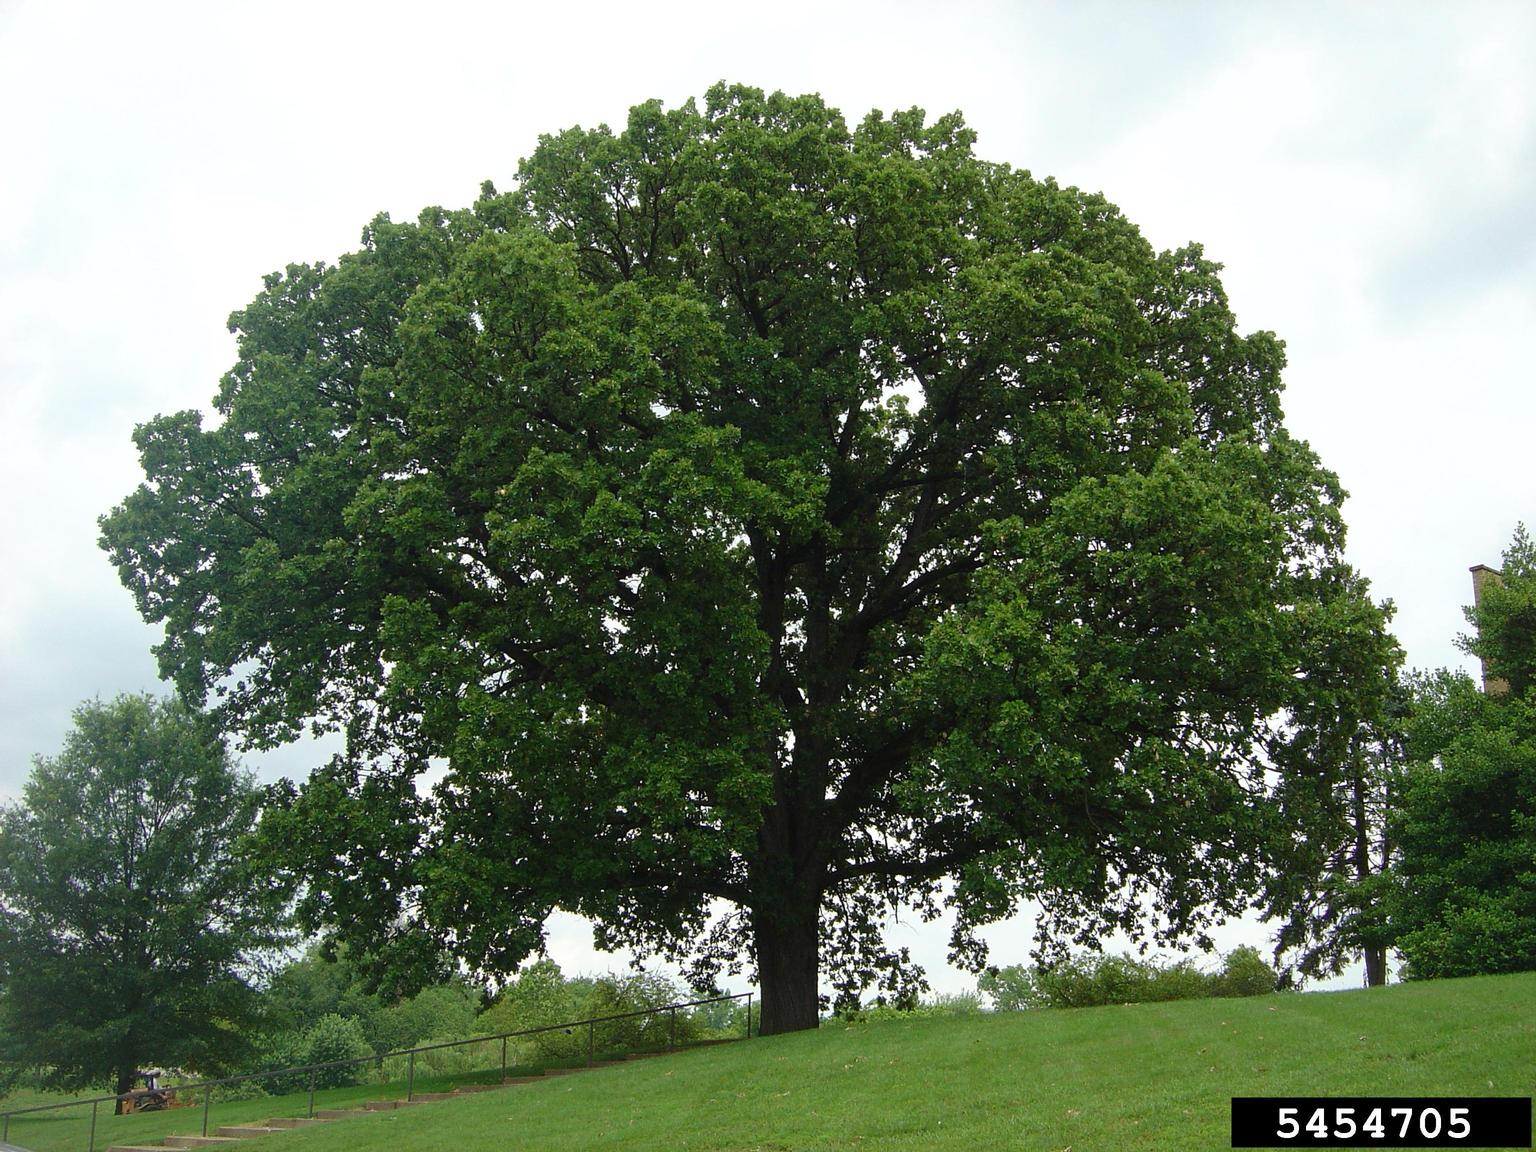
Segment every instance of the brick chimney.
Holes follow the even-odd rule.
[[[1486,565],[1478,564],[1469,568],[1473,578],[1474,608],[1481,607],[1483,591],[1490,583],[1502,586],[1503,582],[1501,572]],[[1487,660],[1480,658],[1484,694],[1491,696],[1502,696],[1507,694],[1509,690],[1508,682],[1500,677],[1489,678]]]

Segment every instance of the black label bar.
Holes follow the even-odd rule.
[[[1532,1148],[1532,1099],[1528,1097],[1234,1097],[1231,1106],[1231,1147],[1236,1148]]]

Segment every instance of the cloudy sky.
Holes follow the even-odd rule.
[[[335,259],[378,211],[410,219],[425,205],[465,206],[487,177],[505,188],[540,133],[624,119],[628,106],[654,96],[673,106],[721,79],[822,95],[854,121],[871,108],[960,109],[979,136],[978,154],[1108,195],[1161,248],[1198,240],[1220,262],[1241,328],[1272,328],[1288,343],[1287,417],[1349,489],[1350,559],[1398,609],[1395,627],[1412,667],[1469,666],[1454,646],[1473,562],[1496,563],[1518,520],[1536,521],[1531,442],[1536,419],[1536,3],[1187,3],[782,2],[775,5],[268,2],[257,4],[0,0],[0,798],[17,796],[33,755],[56,753],[79,701],[159,687],[146,627],[97,546],[95,521],[139,481],[131,429],[155,414],[208,405],[235,352],[224,320],[285,263]],[[964,979],[942,971],[942,932],[900,926],[897,936],[935,963],[936,986],[956,989]],[[264,775],[304,773],[317,753],[300,747],[250,762]],[[594,967],[579,931],[566,924],[556,936],[569,965]],[[999,960],[1022,959],[1022,929],[998,928]]]

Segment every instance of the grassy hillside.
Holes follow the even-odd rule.
[[[717,1150],[920,1149],[1227,1149],[1230,1096],[1291,1094],[1530,1095],[1536,1092],[1536,974],[1400,986],[1383,990],[937,1019],[888,1020],[747,1042],[278,1135],[283,1152],[373,1152],[386,1148],[419,1152],[505,1152],[594,1149]]]

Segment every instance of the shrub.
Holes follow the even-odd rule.
[[[547,959],[541,959],[522,971],[502,992],[494,1004],[479,1016],[476,1028],[482,1033],[492,1035],[565,1024],[582,1017],[570,982],[564,978],[558,965]],[[530,1037],[525,1041],[534,1058],[544,1060],[571,1058],[585,1051],[585,1034],[577,1038],[575,1029],[557,1029]]]
[[[959,993],[937,993],[927,1005],[933,1015],[946,1016],[969,1016],[979,1014],[982,1010],[982,1002],[979,994],[975,992],[961,992]]]
[[[685,992],[663,976],[653,973],[613,976],[565,978],[554,962],[543,959],[525,969],[478,1019],[475,1030],[486,1035],[550,1027],[594,1018],[643,1012],[687,1000]],[[592,1041],[599,1052],[663,1047],[673,1040],[680,1044],[701,1038],[711,1027],[711,1014],[679,1010],[674,1023],[671,1013],[659,1012],[596,1025]],[[584,1026],[552,1029],[527,1038],[525,1043],[533,1059],[563,1060],[586,1056],[589,1030]]]
[[[284,1077],[263,1077],[255,1079],[243,1080],[230,1084],[221,1085],[213,1090],[212,1101],[219,1103],[254,1100],[264,1098],[272,1092],[274,1083],[288,1079]],[[283,1091],[292,1090],[284,1086]]]
[[[833,1015],[850,1023],[877,1020],[967,1016],[979,1013],[984,1009],[980,996],[973,992],[935,994],[932,999],[911,1004],[897,1004],[878,999],[867,1005],[860,1006],[850,1011],[840,1010]]]
[[[302,1062],[307,1065],[343,1061],[358,1062],[320,1070],[315,1074],[314,1083],[317,1088],[343,1087],[362,1083],[369,1068],[363,1059],[374,1055],[374,1050],[365,1037],[362,1026],[356,1019],[327,1014],[319,1019],[305,1035]]]
[[[606,976],[594,979],[585,1007],[585,1016],[594,1017],[648,1011],[687,1000],[688,996],[669,980],[655,973],[637,973],[626,977]],[[675,1014],[662,1012],[615,1021],[598,1026],[598,1044],[605,1049],[636,1050],[661,1047],[671,1042],[682,1044],[701,1038],[705,1024],[690,1011],[682,1010]]]
[[[986,973],[978,983],[978,990],[989,997],[995,1010],[1010,1011],[1031,1008],[1067,1008],[1267,994],[1276,991],[1278,979],[1276,971],[1252,947],[1239,947],[1227,956],[1220,971],[1207,974],[1188,959],[1169,964],[1122,955],[1075,956],[1048,967],[1011,966]]]
[[[978,979],[978,991],[989,999],[995,1011],[1015,1011],[1048,1006],[1043,993],[1038,986],[1033,969],[1020,965],[1011,965],[986,972]]]
[[[1225,997],[1240,997],[1269,994],[1276,991],[1279,981],[1278,974],[1272,965],[1265,961],[1257,950],[1248,945],[1235,949],[1225,957],[1222,970],[1215,975],[1213,995]]]
[[[364,1024],[366,1037],[379,1054],[425,1045],[430,1039],[465,1039],[476,1031],[476,1019],[479,997],[475,990],[461,980],[455,979],[444,984],[426,988],[414,996],[378,1010]]]
[[[416,1047],[453,1043],[451,1047],[436,1048],[415,1054],[414,1069],[416,1078],[458,1076],[468,1073],[496,1069],[500,1060],[500,1042],[492,1040],[462,1043],[467,1038],[459,1034],[421,1039]],[[382,1063],[381,1078],[387,1082],[405,1080],[412,1066],[411,1058],[408,1054],[387,1057]],[[509,1046],[509,1062],[518,1051]]]

